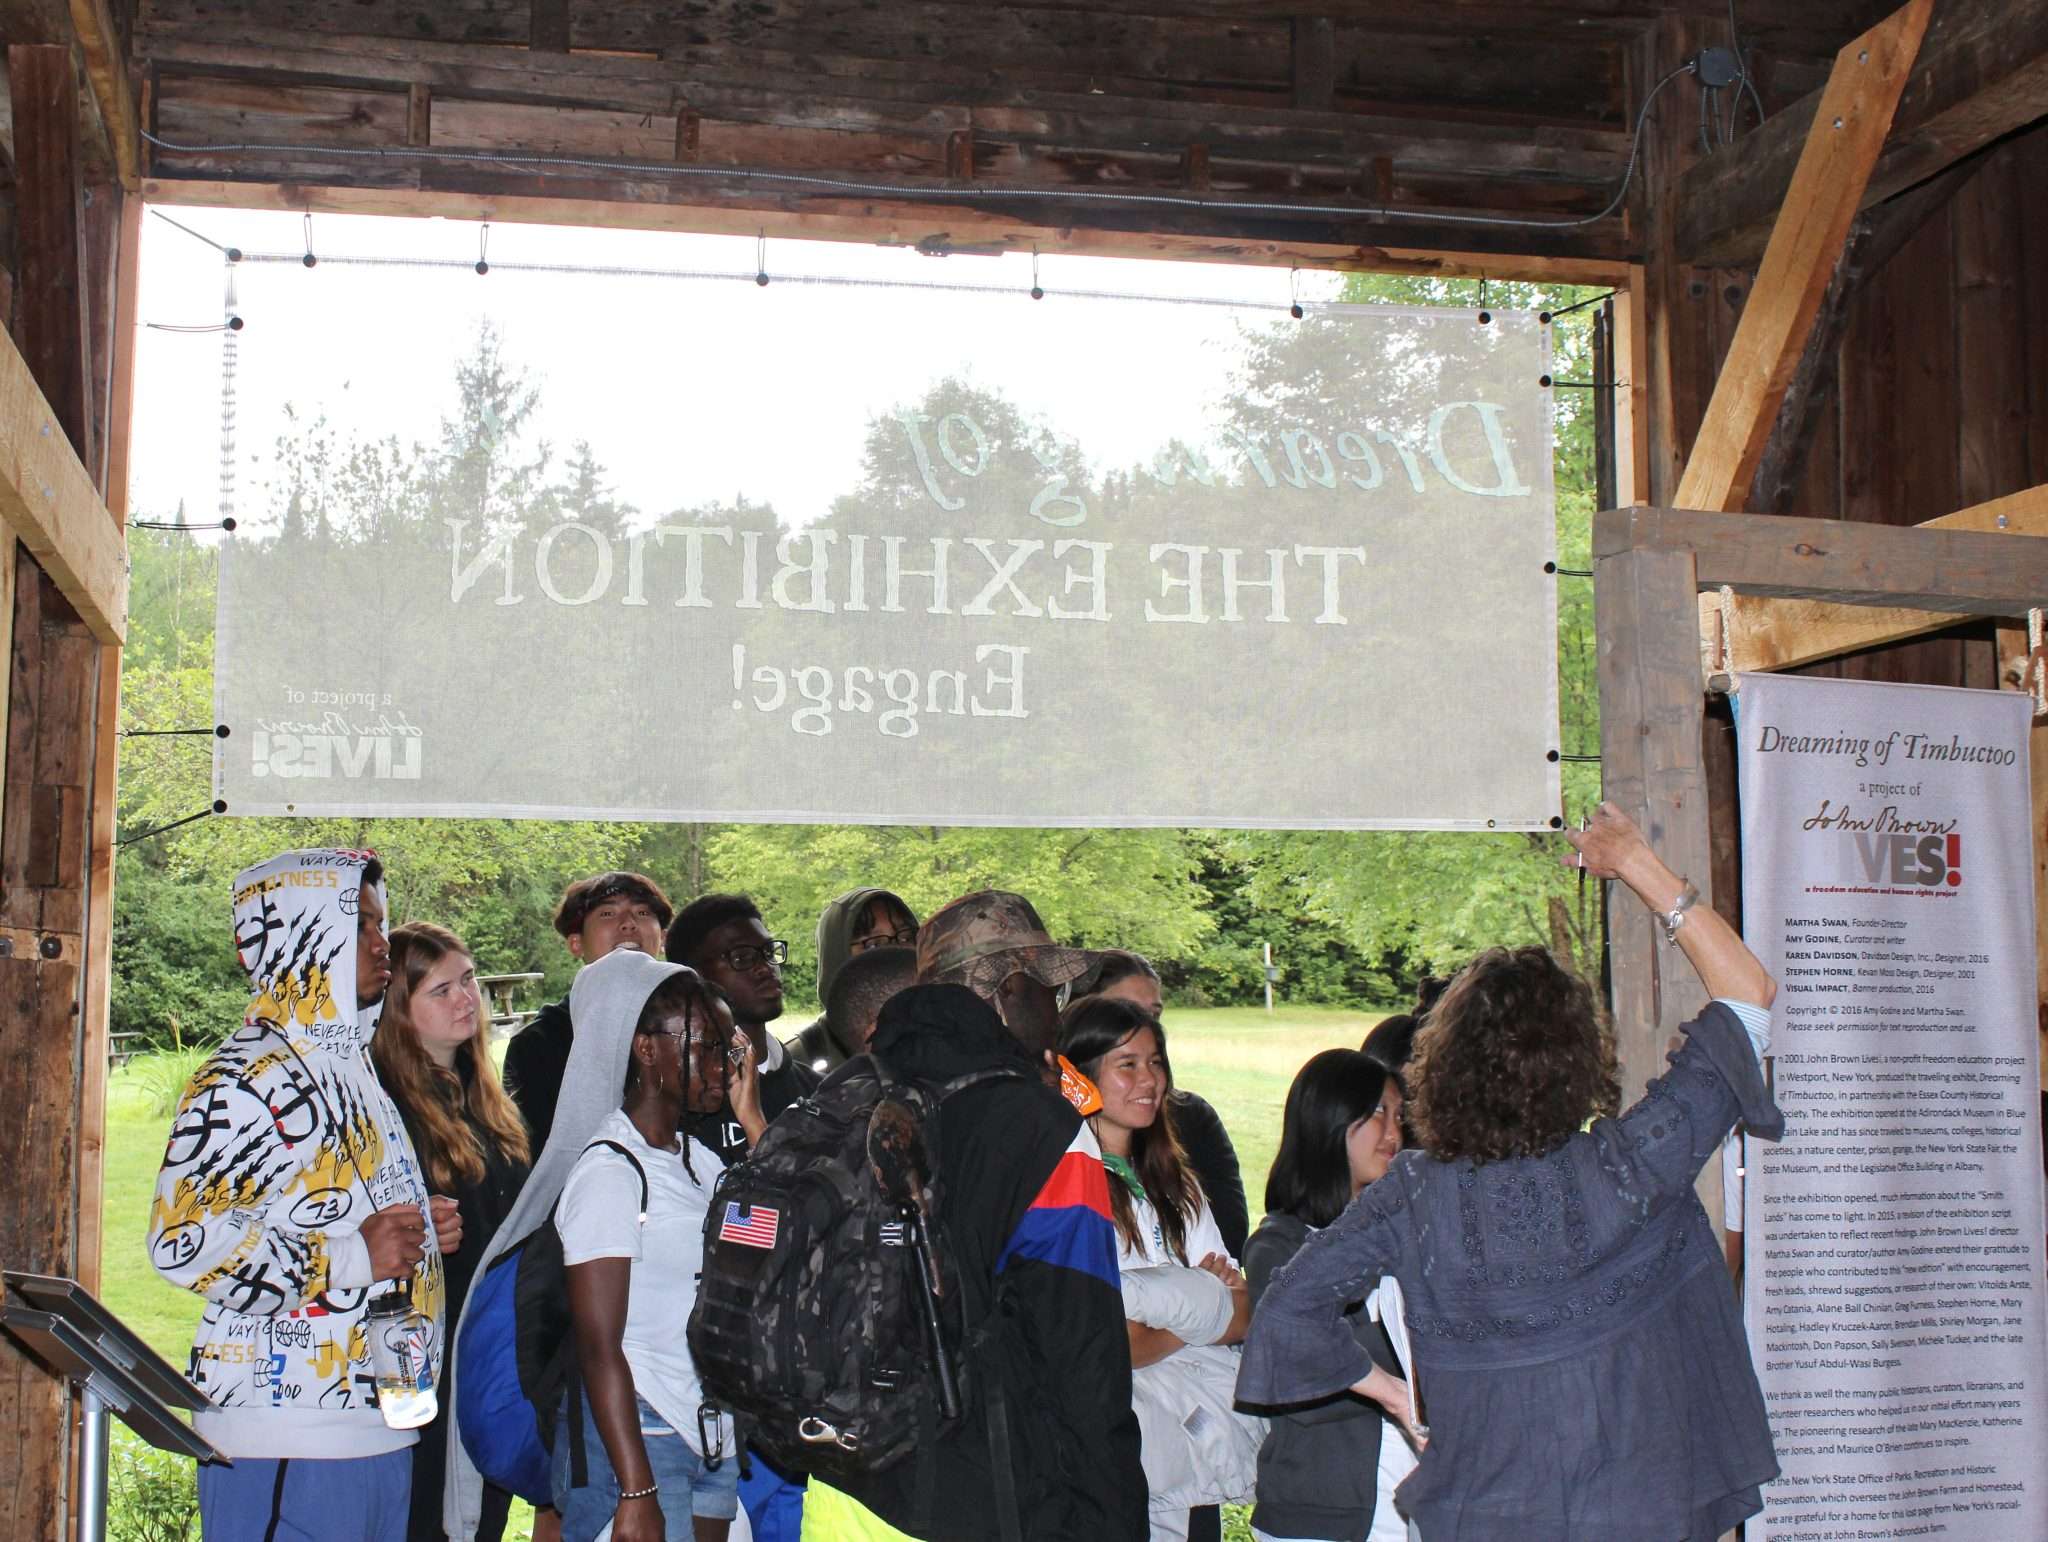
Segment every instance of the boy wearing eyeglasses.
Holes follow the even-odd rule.
[[[798,1061],[766,1027],[785,1010],[781,966],[787,960],[787,944],[771,935],[755,902],[741,894],[711,894],[694,901],[676,915],[666,934],[667,961],[690,966],[722,992],[732,1011],[736,1026],[751,1041],[759,1076],[761,1111],[768,1121],[819,1085],[821,1076]],[[685,1132],[713,1150],[728,1167],[745,1156],[748,1146],[745,1130],[729,1111],[691,1115],[685,1119]]]
[[[852,958],[871,950],[893,947],[914,948],[919,922],[903,899],[888,890],[865,887],[850,890],[830,902],[822,912],[817,929],[817,991],[820,1004],[829,1003],[833,981]],[[824,1076],[864,1048],[857,1036],[835,1021],[828,1009],[790,1041],[787,1047],[796,1060]]]
[[[794,1058],[766,1025],[783,1014],[784,996],[780,967],[787,959],[787,944],[771,935],[754,900],[739,894],[709,894],[684,907],[667,930],[665,946],[667,961],[689,966],[720,991],[731,1008],[736,1030],[750,1040],[757,1072],[760,1112],[768,1122],[819,1085],[822,1076]],[[796,1542],[801,1530],[804,1490],[801,1480],[779,1472],[757,1452],[750,1452],[749,1470],[740,1479],[740,1496],[757,1542]],[[727,1167],[745,1156],[749,1147],[748,1133],[730,1108],[714,1113],[685,1113],[682,1133],[710,1148]]]

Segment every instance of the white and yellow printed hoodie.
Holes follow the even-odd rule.
[[[387,1428],[377,1408],[363,1317],[372,1282],[368,1249],[358,1230],[370,1213],[395,1204],[427,1205],[428,1190],[399,1115],[377,1080],[368,1051],[381,1008],[357,1006],[357,893],[370,853],[343,849],[288,852],[238,874],[233,889],[234,939],[253,992],[243,1023],[197,1071],[181,1097],[158,1178],[148,1237],[151,1260],[163,1277],[208,1299],[187,1372],[214,1405],[194,1417],[195,1428],[229,1457],[342,1459],[388,1452],[413,1443],[415,1433]],[[434,1321],[433,1357],[438,1380],[445,1297],[439,1254],[430,1247],[413,1281],[414,1300]]]

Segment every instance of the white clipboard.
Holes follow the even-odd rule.
[[[1426,1439],[1429,1430],[1423,1416],[1417,1375],[1405,1322],[1403,1297],[1396,1278],[1390,1275],[1382,1277],[1369,1305],[1374,1315],[1381,1323],[1401,1364],[1407,1385],[1411,1421],[1415,1429]]]

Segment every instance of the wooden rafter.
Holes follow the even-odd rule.
[[[1839,259],[1869,176],[1885,141],[1933,9],[1933,0],[1913,0],[1843,48],[1835,63],[1731,346],[1674,498],[1680,507],[1726,512],[1748,501],[1753,480]]]

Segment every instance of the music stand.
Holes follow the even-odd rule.
[[[81,1399],[79,1542],[101,1542],[106,1533],[110,1413],[117,1414],[138,1437],[155,1447],[206,1461],[227,1460],[173,1411],[207,1409],[209,1400],[73,1279],[8,1270],[3,1274],[7,1294],[0,1308],[0,1326],[48,1368],[73,1382]]]

